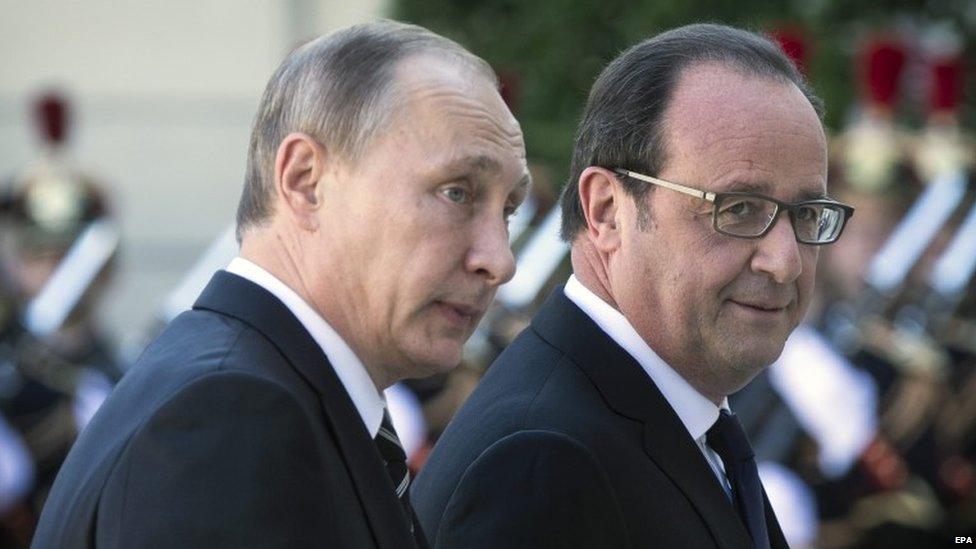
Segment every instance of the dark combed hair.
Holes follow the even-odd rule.
[[[820,117],[823,112],[822,101],[816,97],[795,65],[772,41],[756,33],[717,24],[693,24],[665,32],[631,47],[606,66],[593,85],[577,132],[569,176],[561,197],[562,218],[561,237],[570,242],[587,226],[578,191],[578,180],[588,166],[622,168],[653,175],[663,168],[667,156],[663,120],[666,109],[683,70],[698,63],[718,63],[748,75],[769,78],[797,85]],[[628,193],[641,205],[651,185],[628,178],[623,182]]]

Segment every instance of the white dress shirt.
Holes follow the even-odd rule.
[[[684,378],[662,360],[640,336],[622,313],[604,301],[581,283],[575,276],[571,274],[564,288],[565,295],[585,313],[612,339],[633,357],[647,373],[674,411],[708,462],[727,495],[731,493],[721,459],[706,443],[706,432],[719,419],[720,409],[729,410],[727,399],[723,399],[721,406],[717,406],[691,386]]]
[[[349,346],[329,324],[306,302],[292,289],[267,271],[252,262],[237,256],[230,263],[225,270],[248,280],[269,291],[283,303],[299,321],[321,348],[328,359],[346,391],[351,398],[371,437],[375,438],[380,428],[386,404],[385,399],[377,389],[361,361]]]

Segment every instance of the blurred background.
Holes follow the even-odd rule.
[[[821,255],[817,303],[778,363],[732,399],[762,462],[763,479],[794,547],[927,547],[974,533],[976,522],[976,315],[972,278],[976,252],[973,164],[976,157],[976,3],[970,0],[910,1],[681,2],[454,0],[171,0],[62,2],[0,0],[0,311],[0,547],[25,547],[44,496],[69,446],[117,379],[164,323],[189,306],[214,270],[224,267],[237,251],[229,232],[239,195],[250,125],[266,80],[287,52],[310,37],[383,16],[420,24],[454,39],[492,63],[501,78],[503,95],[522,124],[535,182],[533,196],[511,223],[519,274],[504,288],[466,350],[466,361],[454,374],[395,386],[387,394],[414,469],[494,357],[526,325],[536,306],[569,274],[565,247],[556,237],[558,214],[551,209],[565,180],[576,125],[592,81],[603,66],[627,46],[673,26],[707,20],[767,32],[797,62],[825,103],[831,150],[830,194],[858,208],[842,239]]]

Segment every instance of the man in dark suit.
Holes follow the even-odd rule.
[[[254,124],[244,189],[237,217],[241,255],[213,278],[192,309],[178,317],[133,366],[73,448],[51,492],[34,541],[36,548],[99,547],[381,547],[396,549],[425,544],[410,507],[405,456],[386,410],[382,391],[399,379],[444,371],[459,363],[461,350],[498,287],[513,275],[514,264],[507,237],[506,218],[523,198],[528,181],[520,129],[499,95],[495,75],[484,62],[450,41],[418,27],[386,22],[354,27],[307,43],[290,54],[269,82]]]
[[[670,31],[632,47],[607,66],[593,86],[576,141],[570,182],[562,198],[562,234],[571,244],[572,277],[548,299],[530,325],[498,359],[440,439],[414,486],[414,506],[432,546],[465,548],[492,547],[785,547],[785,540],[762,489],[750,447],[726,400],[779,355],[787,337],[804,315],[811,293],[818,246],[835,241],[852,209],[825,198],[826,142],[817,107],[795,66],[771,42],[752,33],[716,25],[695,25]]]

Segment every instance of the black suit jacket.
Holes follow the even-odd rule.
[[[43,512],[33,544],[34,548],[249,547],[377,547],[395,549],[415,546],[410,523],[396,497],[393,486],[373,440],[322,350],[280,300],[259,286],[231,273],[218,271],[191,310],[177,317],[124,377],[74,446],[59,474]]]
[[[449,548],[512,547],[607,547],[742,548],[752,546],[750,537],[697,445],[644,370],[559,289],[550,297],[532,323],[497,360],[442,436],[413,487],[414,508],[432,546]],[[772,547],[787,547],[781,531],[767,503],[766,512]]]

